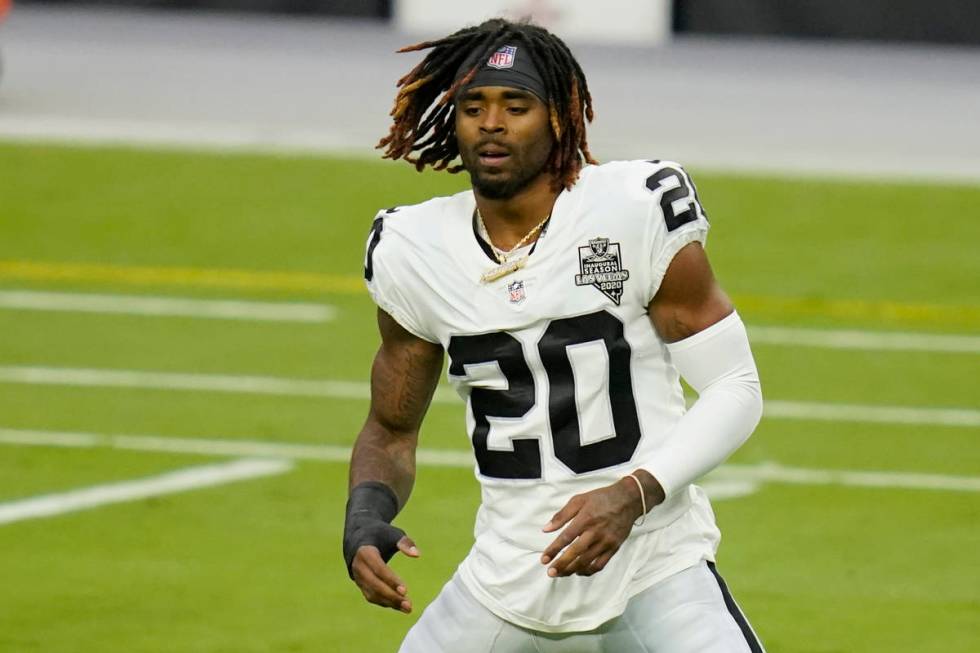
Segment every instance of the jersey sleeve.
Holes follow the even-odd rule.
[[[438,338],[432,335],[426,325],[418,303],[411,299],[411,286],[414,276],[410,259],[409,246],[404,236],[392,229],[386,229],[386,220],[394,218],[395,210],[390,209],[381,212],[376,216],[367,240],[364,267],[364,279],[370,295],[378,307],[387,313],[400,325],[412,334],[429,342],[438,343]]]
[[[707,216],[699,200],[696,188],[690,176],[679,164],[667,161],[651,162],[644,184],[649,203],[648,216],[651,231],[649,243],[649,285],[646,290],[647,301],[651,301],[658,291],[668,267],[676,254],[686,245],[695,241],[705,243],[709,226]]]

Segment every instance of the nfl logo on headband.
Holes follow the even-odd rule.
[[[504,46],[491,56],[487,63],[487,66],[498,69],[507,69],[513,67],[517,49],[517,46]]]

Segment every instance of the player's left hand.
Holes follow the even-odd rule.
[[[544,551],[540,562],[546,565],[562,553],[550,566],[547,573],[553,578],[573,575],[590,576],[603,569],[628,536],[636,519],[642,515],[642,503],[635,485],[631,486],[632,480],[626,479],[608,486],[574,496],[552,518],[544,528],[544,532],[553,532],[565,527],[555,540]]]

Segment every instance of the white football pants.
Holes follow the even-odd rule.
[[[555,634],[528,630],[514,625],[494,615],[474,598],[456,575],[449,581],[406,636],[398,653],[765,653],[762,646],[711,563],[701,563],[667,578],[633,597],[622,615],[591,631]]]

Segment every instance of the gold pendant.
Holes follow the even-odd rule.
[[[528,260],[526,256],[511,262],[506,262],[485,272],[481,277],[481,283],[489,283],[494,281],[523,268]]]

